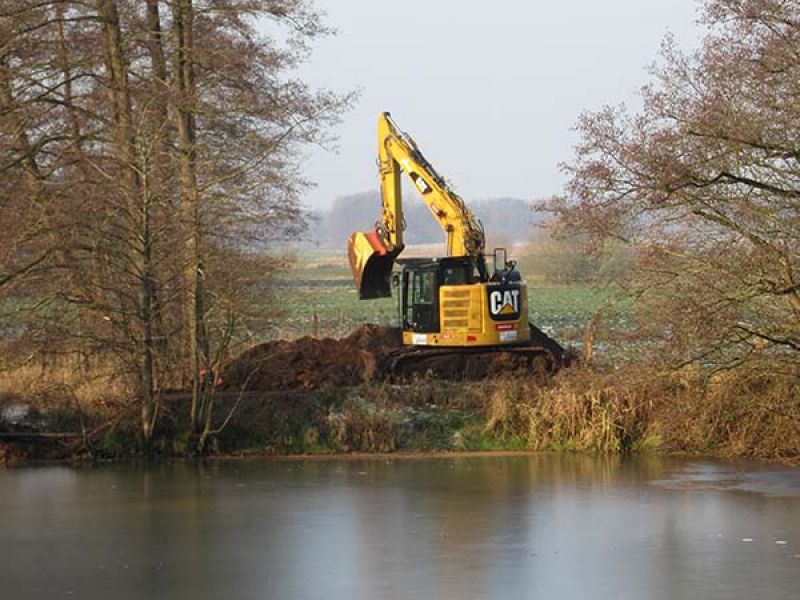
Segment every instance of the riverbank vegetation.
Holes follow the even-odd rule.
[[[800,457],[800,409],[796,400],[799,392],[797,378],[744,370],[710,373],[699,368],[664,372],[650,367],[624,371],[575,366],[544,384],[515,377],[479,382],[421,380],[401,385],[376,382],[345,388],[325,387],[310,391],[224,393],[216,397],[217,408],[211,452],[226,454],[324,454],[348,452],[415,452],[509,450],[578,451],[596,453],[667,452],[794,461]],[[24,413],[11,414],[14,404],[6,401],[1,408],[16,420],[19,440],[3,446],[5,459],[110,459],[139,457],[145,450],[160,457],[183,456],[193,451],[184,413],[189,397],[187,392],[165,395],[158,427],[148,448],[143,447],[134,416],[138,408],[127,391],[113,385],[114,378],[101,370],[81,370],[64,365],[47,369],[45,377],[39,366],[21,369],[0,379],[3,389],[25,393]],[[23,434],[42,430],[74,433],[68,437],[48,439]]]

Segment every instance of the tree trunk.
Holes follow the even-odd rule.
[[[139,215],[140,223],[130,223],[130,231],[134,239],[132,245],[138,250],[133,258],[138,289],[139,315],[141,339],[137,340],[139,347],[139,392],[141,403],[141,420],[143,440],[146,446],[150,443],[157,414],[157,398],[154,390],[153,325],[153,294],[151,216],[149,191],[142,181],[139,174],[145,171],[137,166],[136,141],[133,125],[129,84],[128,64],[122,37],[116,0],[100,0],[99,13],[103,20],[106,64],[109,81],[109,99],[113,107],[116,156],[122,177],[121,186],[131,215]]]
[[[169,119],[167,99],[168,85],[168,72],[164,49],[158,0],[147,0],[147,41],[146,45],[149,53],[156,86],[154,102],[155,121],[158,137],[158,155],[155,161],[157,167],[163,168],[169,162],[169,145],[165,127]]]
[[[194,435],[199,437],[204,421],[204,381],[206,377],[201,376],[208,354],[204,337],[203,322],[204,317],[200,246],[202,237],[195,155],[196,134],[195,127],[195,85],[193,65],[193,11],[192,0],[174,0],[173,5],[173,42],[175,50],[174,78],[177,98],[177,123],[181,194],[180,208],[184,239],[184,317],[188,333],[187,346],[192,386],[190,425]]]

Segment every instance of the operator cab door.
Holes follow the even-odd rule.
[[[404,268],[403,277],[403,330],[425,333],[436,333],[440,332],[438,298],[438,269],[434,266],[425,268]]]

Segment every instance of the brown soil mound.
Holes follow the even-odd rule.
[[[243,353],[226,365],[220,374],[222,389],[261,391],[288,390],[313,390],[327,385],[337,387],[355,385],[375,379],[404,379],[417,375],[451,379],[481,379],[525,372],[536,374],[551,373],[558,368],[564,351],[559,345],[539,330],[532,331],[534,352],[526,353],[474,349],[469,352],[450,352],[442,348],[429,348],[419,349],[402,347],[401,329],[374,325],[363,325],[348,336],[340,339],[303,337],[295,341],[275,341],[256,346]],[[544,366],[538,366],[535,359],[540,356],[546,358]]]
[[[340,386],[355,385],[372,379],[378,376],[379,365],[386,353],[401,346],[401,334],[399,329],[374,325],[364,325],[345,338],[337,339],[304,337],[292,342],[281,340],[258,345],[241,354],[222,369],[221,376],[223,389],[244,389],[265,391],[295,389],[315,389],[325,385]]]

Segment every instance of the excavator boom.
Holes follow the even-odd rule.
[[[403,237],[404,224],[402,198],[401,172],[408,177],[446,236],[447,244],[447,256],[470,256],[483,262],[485,239],[481,224],[459,196],[450,188],[445,180],[425,158],[412,138],[398,127],[387,111],[380,115],[378,123],[378,156],[383,211],[374,231],[353,233],[348,240],[348,256],[360,299],[386,297],[392,295],[389,280],[395,260],[404,248]]]

